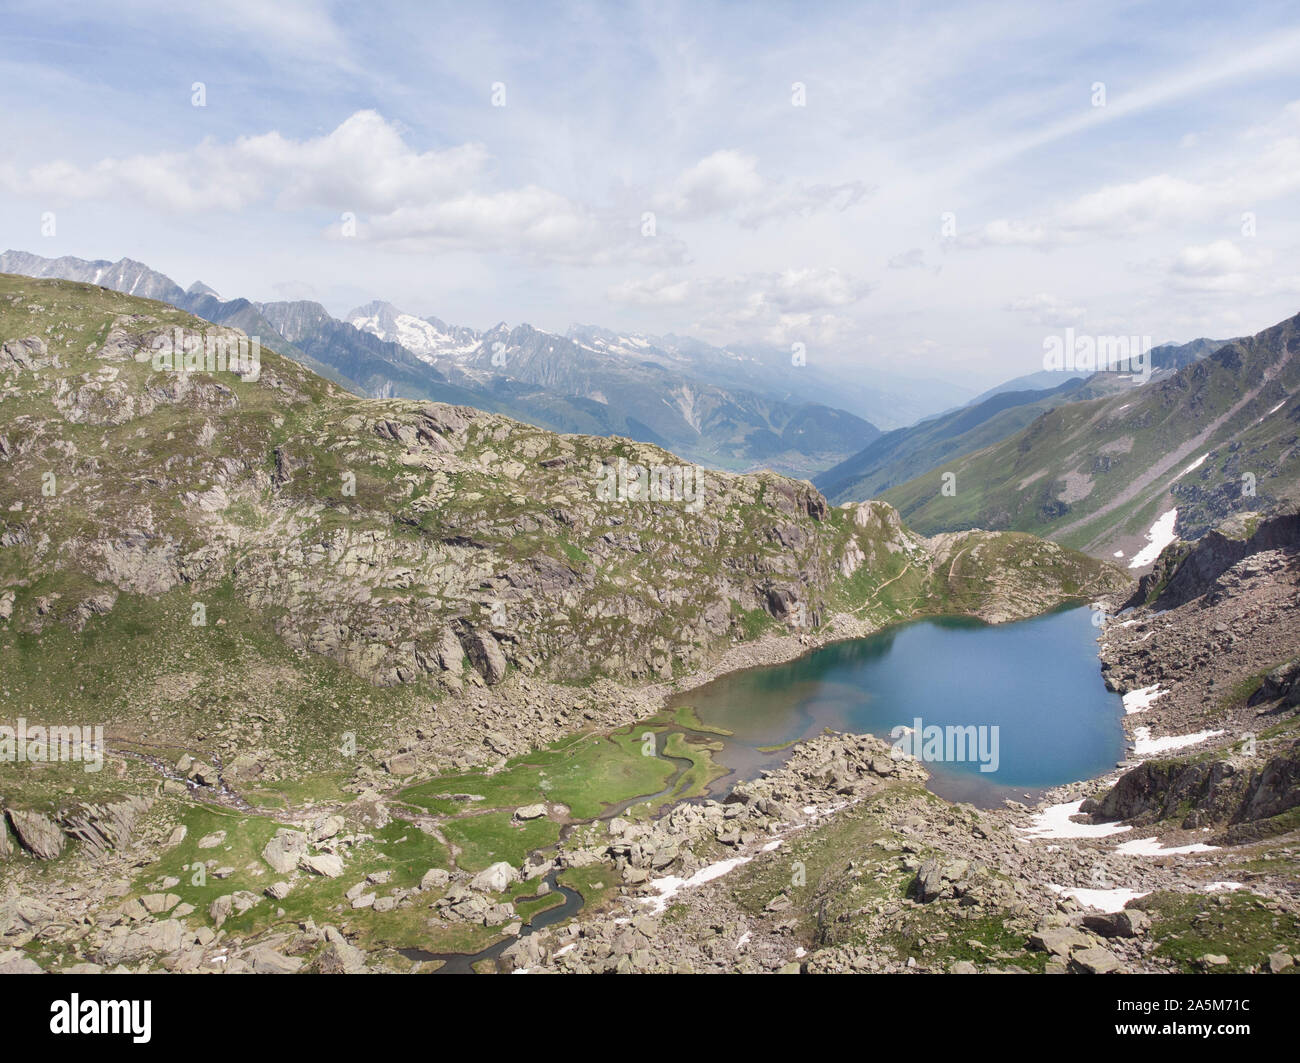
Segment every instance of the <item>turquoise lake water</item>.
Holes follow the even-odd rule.
[[[1023,799],[1054,785],[1096,776],[1112,768],[1126,753],[1121,697],[1104,688],[1090,609],[1081,606],[1010,624],[990,625],[966,617],[923,620],[892,628],[867,638],[829,645],[791,662],[733,673],[673,699],[675,704],[693,706],[702,722],[734,732],[717,758],[734,772],[730,782],[779,763],[784,754],[769,749],[816,734],[825,729],[876,734],[890,742],[910,740],[892,729],[922,721],[924,742],[918,751],[932,775],[930,789],[944,797],[989,807],[1008,797]]]

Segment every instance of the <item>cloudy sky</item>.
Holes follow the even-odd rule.
[[[872,371],[934,375],[980,387],[1041,366],[1044,337],[1060,331],[1149,335],[1156,342],[1249,334],[1300,310],[1300,16],[1293,3],[1120,3],[955,5],[794,3],[340,4],[237,0],[199,5],[143,0],[87,5],[5,2],[0,15],[0,244],[45,255],[139,259],[186,285],[199,278],[227,297],[318,299],[337,315],[373,298],[477,328],[504,320],[560,330],[575,322],[733,342],[805,343],[809,358],[869,377]]]

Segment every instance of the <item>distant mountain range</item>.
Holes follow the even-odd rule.
[[[967,405],[909,427],[882,434],[857,453],[814,477],[814,482],[834,504],[878,497],[889,489],[962,456],[986,448],[1024,429],[1043,414],[1065,404],[1132,389],[1132,382],[1113,373],[1098,373],[1086,378],[1075,374],[1042,371],[1010,381],[986,392]],[[1182,345],[1165,344],[1150,351],[1153,373],[1148,385],[1165,378],[1173,372],[1200,359],[1222,346],[1225,341],[1198,339]]]
[[[963,389],[937,381],[876,373],[869,385],[855,383],[813,364],[792,366],[789,351],[775,347],[719,348],[691,338],[627,336],[596,326],[574,326],[564,335],[504,323],[484,332],[410,314],[380,300],[358,307],[340,321],[318,303],[305,301],[257,303],[243,298],[223,299],[210,287],[198,282],[185,289],[167,276],[133,260],[91,261],[70,257],[53,259],[11,250],[0,256],[0,272],[84,282],[169,303],[214,323],[236,327],[348,389],[365,396],[420,398],[472,406],[561,432],[624,436],[664,447],[700,463],[737,471],[764,467],[805,477],[836,463],[874,439],[880,431],[864,413],[874,411],[893,427],[964,398]]]
[[[926,463],[946,444],[954,448],[925,472],[885,490],[881,497],[896,506],[913,527],[926,534],[976,527],[1033,532],[1100,556],[1129,563],[1158,537],[1195,539],[1233,513],[1267,510],[1300,497],[1300,321],[1299,315],[1251,337],[1219,343],[1208,339],[1159,349],[1154,362],[1162,368],[1142,387],[1113,374],[1099,373],[1081,387],[1037,397],[986,419],[973,435],[960,433],[960,414],[920,425],[903,437],[918,452],[927,444]],[[839,496],[854,493],[854,485],[891,475],[886,461],[857,457],[817,478],[824,484],[840,483]],[[1030,423],[994,442],[971,448],[979,430],[1000,431],[1008,421],[1033,414]],[[889,434],[866,449],[904,450]],[[951,473],[950,491],[944,492],[944,474]],[[908,455],[902,455],[894,468],[905,468]],[[987,404],[969,412],[977,418]]]

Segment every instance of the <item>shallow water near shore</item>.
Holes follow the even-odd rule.
[[[1071,607],[1023,621],[992,626],[971,618],[939,618],[909,622],[865,638],[831,644],[790,662],[732,673],[672,699],[671,705],[692,706],[702,723],[732,732],[714,758],[733,773],[714,784],[715,792],[780,763],[787,754],[781,747],[828,729],[877,735],[894,743],[891,730],[897,726],[949,729],[973,727],[983,743],[966,750],[965,759],[925,759],[932,792],[949,799],[991,808],[1006,799],[1035,799],[1047,788],[1103,774],[1125,756],[1121,696],[1106,690],[1099,668],[1095,629],[1088,607]],[[960,753],[960,744],[940,755]]]

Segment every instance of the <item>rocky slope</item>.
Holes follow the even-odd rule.
[[[254,371],[177,373],[153,364],[159,337],[239,339],[169,307],[86,285],[5,277],[0,282],[0,695],[28,724],[103,724],[101,771],[76,762],[29,763],[0,781],[0,970],[347,971],[475,967],[574,970],[1184,970],[1223,950],[1234,968],[1285,967],[1296,949],[1295,853],[1285,761],[1292,681],[1270,655],[1294,657],[1295,555],[1268,536],[1185,606],[1110,622],[1103,635],[1112,684],[1178,683],[1148,709],[1158,730],[1239,718],[1255,727],[1265,779],[1247,783],[1241,794],[1262,816],[1243,819],[1225,796],[1212,841],[1237,847],[1203,861],[1130,860],[1103,841],[1037,838],[1025,807],[979,813],[927,793],[921,768],[869,737],[826,735],[795,749],[781,769],[714,799],[708,730],[662,712],[668,697],[727,669],[766,662],[928,612],[962,612],[997,621],[1030,615],[1062,600],[1132,593],[1120,572],[1019,532],[917,535],[883,502],[831,508],[811,485],[775,476],[708,473],[679,497],[639,498],[637,467],[683,469],[671,454],[626,440],[557,436],[489,412],[429,403],[359,399],[267,350]],[[1228,867],[1241,883],[1208,929],[1183,910]],[[1114,916],[1083,906],[1100,873],[1147,896]],[[1111,779],[1055,795],[1151,819],[1150,811],[1106,795]],[[533,934],[524,924],[571,894],[582,893],[582,913]],[[1191,667],[1228,637],[1239,640],[1221,671]],[[1177,841],[1191,831],[1182,807],[1152,826]],[[1233,691],[1224,704],[1197,704],[1216,683]],[[607,495],[608,468],[633,490]]]
[[[274,638],[273,657],[306,653],[335,662],[367,684],[460,692],[466,671],[491,686],[513,671],[556,682],[666,678],[703,668],[734,642],[775,629],[829,638],[837,613],[849,624],[948,609],[1008,618],[1117,585],[1113,569],[1024,536],[968,535],[929,543],[907,531],[884,505],[832,510],[811,486],[770,474],[742,476],[699,470],[656,448],[626,440],[559,436],[470,408],[359,400],[266,350],[257,376],[157,371],[151,354],[155,341],[238,339],[170,308],[79,285],[6,278],[0,288],[0,322],[4,335],[1,457],[8,472],[0,494],[5,549],[0,556],[10,630],[37,633],[53,627],[112,635],[119,624],[162,623],[159,611],[189,612],[189,666],[155,662],[123,698],[123,712],[147,690],[211,688],[218,666],[208,648],[237,637]],[[601,499],[597,487],[611,477],[627,480],[652,469],[677,476],[677,500]],[[31,667],[19,670],[13,696],[41,701],[48,682]]]
[[[918,789],[922,768],[871,737],[827,736],[801,747],[782,768],[736,790],[721,807],[683,810],[648,825],[613,823],[598,853],[623,870],[628,895],[598,916],[526,938],[505,953],[506,966],[536,971],[734,970],[798,972],[1165,971],[1296,971],[1300,958],[1300,545],[1293,513],[1253,521],[1247,536],[1238,520],[1196,544],[1170,548],[1141,594],[1140,603],[1104,625],[1102,654],[1108,681],[1125,694],[1134,761],[1110,778],[1060,788],[1034,812],[1015,803],[987,812],[947,804]],[[644,875],[664,846],[699,854],[674,875]],[[560,859],[597,859],[590,850]]]

